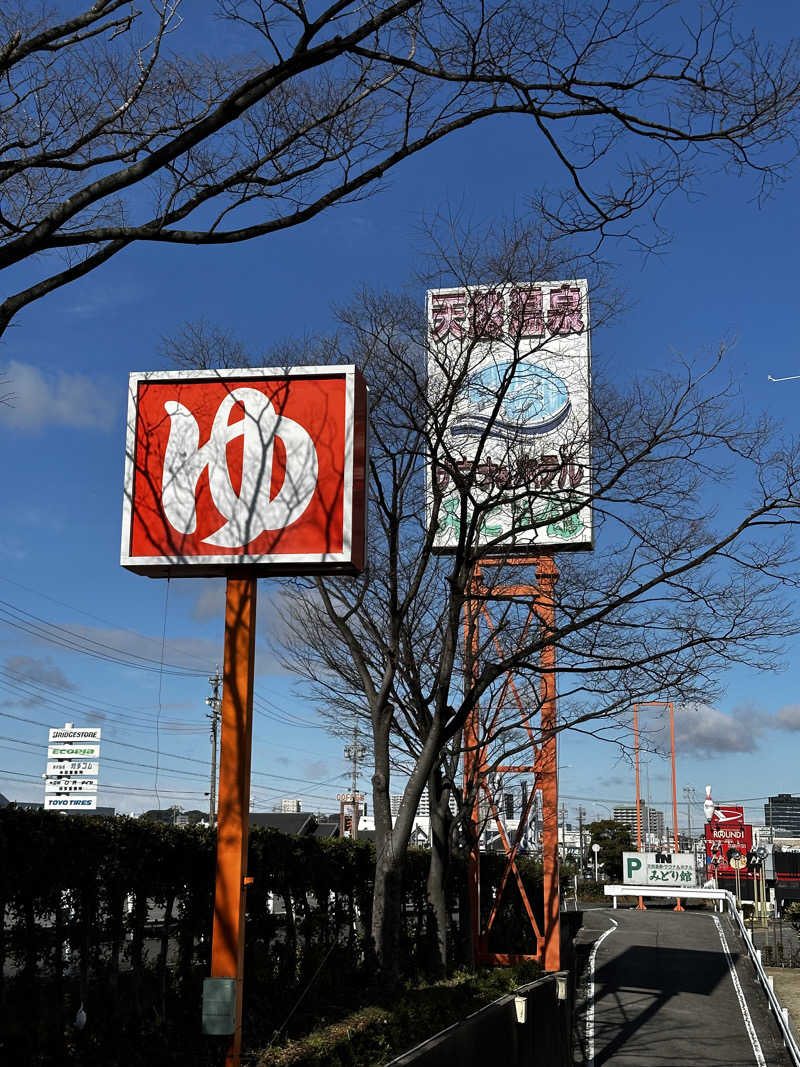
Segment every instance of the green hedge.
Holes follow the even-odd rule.
[[[199,1066],[216,1062],[219,1049],[199,1032],[202,978],[208,974],[214,886],[215,834],[203,828],[176,828],[128,818],[89,818],[11,808],[0,810],[0,1058],[45,1066],[68,1063],[153,1067],[191,1062]],[[256,827],[250,833],[249,873],[255,880],[248,893],[244,1037],[248,1046],[263,1049],[277,1029],[289,1037],[342,1017],[373,996],[368,948],[374,850],[368,843],[293,837]],[[412,980],[428,973],[435,944],[425,897],[428,854],[410,850],[406,872],[401,970]],[[517,889],[510,884],[493,930],[493,947],[499,950],[534,951]],[[453,965],[465,958],[467,930],[465,864],[456,858],[448,882]],[[503,855],[482,856],[482,897],[487,914],[504,869]],[[541,879],[538,865],[523,858],[519,864],[536,912],[541,915]],[[82,1003],[88,1019],[81,1032],[72,1024]],[[312,988],[297,1011],[298,996],[313,981]]]

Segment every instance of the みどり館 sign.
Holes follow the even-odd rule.
[[[230,576],[245,566],[253,573],[359,572],[364,566],[365,530],[367,390],[363,378],[354,366],[276,369],[212,370],[134,373],[130,376],[121,562],[128,569],[151,576],[202,575]]]

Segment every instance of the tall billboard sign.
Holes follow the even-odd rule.
[[[359,574],[366,564],[367,446],[367,387],[355,366],[308,367],[285,369],[242,369],[134,373],[129,384],[121,564],[132,571],[152,577],[219,576],[226,577],[225,632],[217,822],[217,863],[210,977],[203,982],[203,1033],[230,1036],[225,1063],[238,1067],[241,1052],[245,911],[254,675],[257,581],[262,575]],[[68,799],[77,806],[83,798],[77,794]]]
[[[433,461],[429,464],[427,492],[429,518],[438,501],[439,507],[435,548],[442,553],[455,550],[466,523],[473,527],[472,541],[490,555],[518,553],[520,549],[592,548],[590,425],[590,344],[587,282],[580,279],[521,285],[430,290],[428,294],[428,392],[435,444]]]
[[[76,811],[96,809],[97,801],[101,728],[77,728],[67,722],[63,728],[53,728],[49,729],[46,770],[44,777],[45,791],[44,806],[46,810]]]
[[[706,853],[706,860],[710,870],[721,877],[736,877],[736,872],[729,862],[729,854],[733,851],[745,856],[752,848],[752,826],[744,823],[744,810],[741,806],[718,805],[715,809],[710,823],[705,825]]]
[[[327,573],[356,573],[364,568],[365,554],[367,390],[363,379],[354,366],[283,369],[214,370],[134,373],[130,376],[121,562],[125,568],[150,576]]]

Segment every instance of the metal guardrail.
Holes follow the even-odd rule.
[[[790,1027],[787,1009],[782,1006],[774,990],[771,978],[767,975],[762,962],[760,950],[755,947],[737,904],[734,894],[726,890],[716,889],[690,889],[682,888],[676,891],[667,887],[661,887],[626,885],[606,885],[604,889],[605,895],[613,898],[614,902],[613,906],[617,908],[617,898],[622,896],[631,897],[639,896],[689,899],[704,898],[727,903],[731,914],[735,919],[753,964],[759,981],[766,993],[770,1009],[774,1015],[782,1036],[784,1045],[787,1049],[795,1067],[800,1067],[800,1047]]]
[[[614,909],[618,897],[659,897],[671,899],[712,899],[720,902],[720,910],[722,910],[722,904],[731,894],[725,890],[709,888],[692,888],[643,885],[605,885],[604,890],[605,895],[614,898]]]
[[[775,1017],[782,1034],[784,1045],[787,1049],[796,1067],[800,1067],[800,1049],[789,1024],[788,1010],[782,1006],[774,990],[772,979],[767,975],[762,962],[760,950],[755,948],[733,894],[726,891],[730,910],[736,921],[755,968],[758,979],[766,993],[771,1010]]]

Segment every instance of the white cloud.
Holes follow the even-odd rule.
[[[191,611],[192,619],[202,622],[222,618],[225,610],[225,586],[222,579],[200,579],[196,581],[185,583],[191,593],[196,595]]]
[[[776,716],[776,726],[780,729],[788,731],[800,731],[800,704],[789,704],[780,708]]]
[[[70,690],[75,688],[59,666],[53,663],[50,657],[36,658],[25,655],[8,656],[5,662],[5,669],[17,678],[54,688]]]
[[[72,428],[108,430],[113,425],[117,405],[109,400],[110,394],[89,377],[66,371],[47,373],[32,365],[12,360],[0,372],[0,380],[6,382],[3,392],[11,394],[8,403],[0,408],[0,422],[15,429],[34,433],[48,426],[59,426]]]
[[[754,751],[767,724],[762,715],[749,708],[735,709],[733,714],[726,714],[706,704],[687,704],[677,707],[675,716],[676,750],[698,754],[709,754]]]

